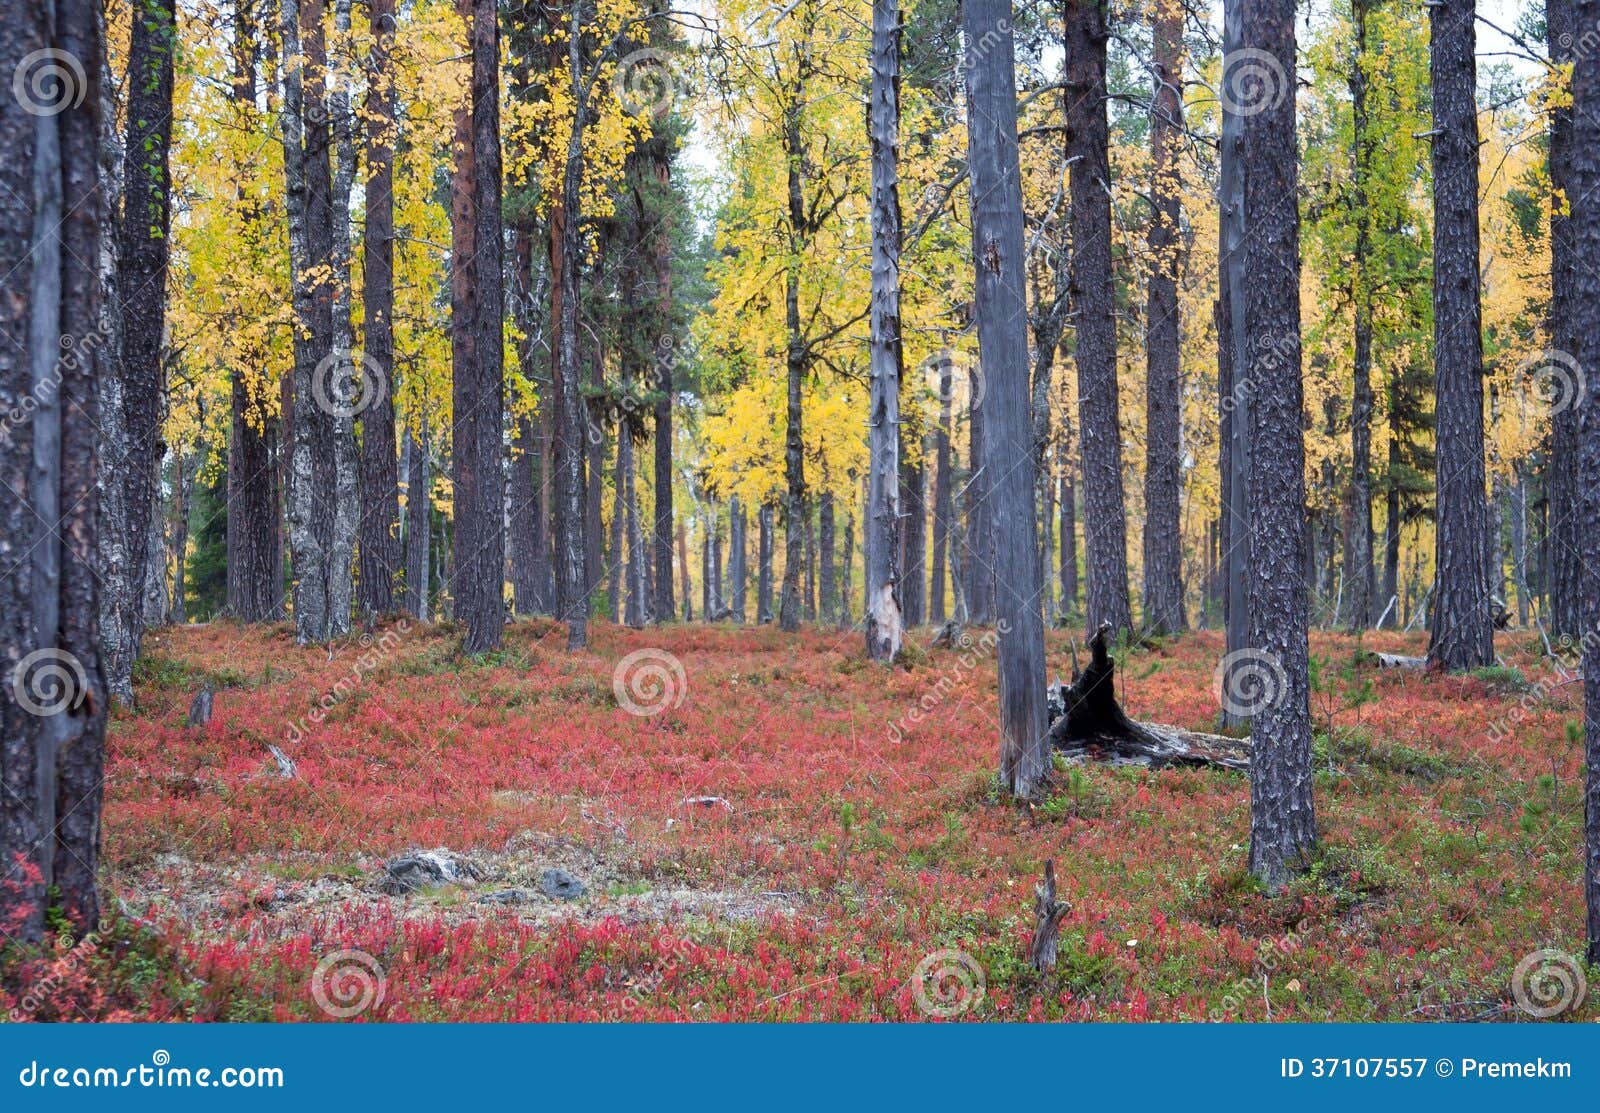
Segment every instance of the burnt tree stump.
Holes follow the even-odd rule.
[[[1085,669],[1075,670],[1072,685],[1061,689],[1057,702],[1062,710],[1049,729],[1050,747],[1070,758],[1144,764],[1156,768],[1172,766],[1211,767],[1242,771],[1249,770],[1250,740],[1136,721],[1126,715],[1115,696],[1115,659],[1109,654],[1106,638],[1111,626],[1103,624],[1090,641],[1091,661]]]

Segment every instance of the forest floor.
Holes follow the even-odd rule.
[[[118,712],[110,732],[104,847],[111,919],[87,963],[76,952],[36,961],[32,973],[55,978],[39,1018],[473,1020],[1239,1019],[1243,1020],[1516,1019],[1512,972],[1531,951],[1581,949],[1582,748],[1571,734],[1582,686],[1561,683],[1524,632],[1498,636],[1510,668],[1451,678],[1357,664],[1358,649],[1422,653],[1422,635],[1315,636],[1316,801],[1323,849],[1309,874],[1283,893],[1264,893],[1247,874],[1248,781],[1237,773],[1099,765],[1059,768],[1048,800],[1023,808],[998,798],[993,642],[975,630],[967,647],[914,649],[901,667],[869,666],[854,631],[684,626],[638,631],[595,623],[589,652],[566,654],[559,626],[519,621],[489,659],[461,661],[450,627],[395,624],[327,648],[296,648],[290,629],[215,624],[151,633],[137,676],[138,713]],[[1212,730],[1221,635],[1213,631],[1120,654],[1119,696],[1134,717]],[[1041,979],[1026,963],[1035,880],[1054,858],[1067,913],[1058,969]],[[398,896],[382,891],[388,861],[440,847],[456,857],[463,879]],[[616,691],[618,662],[646,648],[666,651],[659,673]],[[584,885],[576,900],[546,896],[540,882],[557,867]],[[190,701],[205,682],[216,690],[210,724],[187,726]],[[1051,633],[1050,668],[1071,675],[1067,634]],[[276,743],[297,767],[287,779],[267,746]]]

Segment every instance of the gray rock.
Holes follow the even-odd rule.
[[[531,900],[531,895],[528,891],[517,888],[486,894],[479,898],[480,902],[489,902],[508,905],[526,903]]]
[[[564,869],[552,868],[544,871],[540,879],[541,890],[548,896],[562,900],[575,900],[587,893],[586,886],[574,875]]]
[[[394,895],[405,895],[425,888],[478,880],[482,874],[473,864],[442,850],[418,852],[387,863],[385,876],[380,885],[384,892]]]

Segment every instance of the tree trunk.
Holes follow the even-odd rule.
[[[986,497],[991,503],[994,538],[1002,782],[1016,798],[1032,798],[1039,793],[1050,769],[1045,732],[1043,624],[1039,607],[1040,576],[1034,504],[1035,484],[1031,422],[1022,199],[1016,125],[1016,89],[1010,0],[965,0],[962,17],[968,52],[967,80],[975,294],[980,353],[987,387],[985,445]]]
[[[902,555],[899,562],[903,618],[907,629],[926,623],[925,582],[927,571],[927,480],[921,439],[908,436],[901,452],[901,496],[902,512],[900,536]]]
[[[1154,633],[1171,633],[1185,629],[1181,547],[1182,447],[1181,340],[1177,284],[1182,244],[1178,157],[1183,124],[1181,112],[1183,10],[1177,0],[1159,0],[1151,22],[1155,83],[1150,115],[1153,211],[1148,237],[1150,260],[1146,313],[1147,353],[1145,519],[1143,525],[1145,627]]]
[[[1371,380],[1373,325],[1373,298],[1366,265],[1370,251],[1370,216],[1367,186],[1372,140],[1368,133],[1366,98],[1368,85],[1367,67],[1366,20],[1369,0],[1353,0],[1354,45],[1349,84],[1352,104],[1353,136],[1351,202],[1355,241],[1351,264],[1351,291],[1354,321],[1353,382],[1351,418],[1352,470],[1346,498],[1344,533],[1344,619],[1350,630],[1359,632],[1372,625],[1372,596],[1371,425],[1374,402]]]
[[[1548,460],[1549,550],[1554,559],[1549,563],[1549,635],[1578,638],[1583,630],[1582,568],[1576,554],[1580,551],[1582,512],[1577,476],[1581,418],[1576,405],[1553,406],[1551,444]],[[1565,208],[1572,202],[1573,112],[1570,106],[1555,106],[1550,111],[1548,164],[1551,186],[1559,198],[1550,215],[1551,277],[1549,330],[1553,352],[1544,359],[1551,363],[1576,356],[1580,341],[1573,324],[1577,256],[1573,223]],[[1545,11],[1549,60],[1554,66],[1573,63],[1573,0],[1545,0]]]
[[[1085,549],[1088,585],[1086,619],[1089,629],[1109,622],[1115,631],[1132,629],[1128,586],[1122,457],[1117,376],[1117,350],[1112,271],[1106,80],[1107,34],[1105,0],[1067,0],[1064,8],[1068,147],[1070,166],[1071,229],[1070,302],[1075,327],[1086,534]]]
[[[409,425],[405,431],[405,452],[408,461],[406,495],[406,524],[404,537],[405,603],[407,612],[423,622],[430,618],[430,530],[431,482],[426,439],[419,441]]]
[[[587,536],[584,501],[584,454],[586,409],[579,386],[579,346],[578,323],[580,289],[582,149],[587,110],[583,94],[581,25],[587,9],[582,3],[571,7],[567,54],[568,73],[575,107],[563,168],[561,201],[552,215],[552,267],[557,298],[556,389],[556,466],[558,474],[556,524],[558,616],[568,624],[568,650],[586,648],[589,601],[586,566]]]
[[[799,90],[794,90],[785,112],[784,133],[787,185],[787,213],[790,256],[785,275],[785,312],[787,336],[786,364],[785,457],[785,564],[781,595],[779,625],[786,632],[798,631],[802,615],[801,581],[804,541],[807,524],[802,423],[803,419],[802,388],[809,369],[808,351],[802,329],[799,295],[803,234],[807,222],[802,191],[802,173],[807,153],[801,139]]]
[[[1569,173],[1572,205],[1569,227],[1575,259],[1600,259],[1600,56],[1591,48],[1576,53],[1572,81],[1573,105]],[[1585,835],[1586,957],[1591,966],[1600,963],[1600,682],[1600,639],[1590,636],[1583,639],[1585,687]],[[1592,373],[1585,378],[1579,412],[1582,567],[1581,593],[1586,631],[1600,630],[1600,376]],[[1573,267],[1570,303],[1572,334],[1579,344],[1578,361],[1585,368],[1600,368],[1600,276],[1591,265]],[[1592,28],[1600,24],[1600,0],[1574,0],[1573,27]]]
[[[360,606],[369,618],[394,610],[394,581],[401,562],[398,532],[398,475],[396,462],[394,389],[396,385],[393,336],[393,254],[394,224],[392,177],[395,136],[395,90],[389,45],[395,30],[394,0],[370,0],[370,22],[372,41],[365,122],[367,127],[363,291],[365,365],[374,369],[379,387],[361,416],[359,568]]]
[[[1309,701],[1308,602],[1304,576],[1306,521],[1299,300],[1294,0],[1241,0],[1242,45],[1277,71],[1278,80],[1255,88],[1260,98],[1243,117],[1244,225],[1243,322],[1251,360],[1237,369],[1254,388],[1250,409],[1251,497],[1248,509],[1250,646],[1244,657],[1233,655],[1225,691],[1233,691],[1246,669],[1266,669],[1278,683],[1274,698],[1255,700],[1247,710],[1252,721],[1250,868],[1255,875],[1274,887],[1305,866],[1316,840],[1312,790],[1312,736]]]
[[[501,160],[499,141],[499,32],[496,0],[470,0],[471,101],[469,130],[458,150],[457,174],[465,177],[458,217],[470,225],[468,255],[452,254],[458,293],[453,300],[453,380],[452,449],[455,511],[453,586],[456,619],[465,623],[463,650],[469,654],[483,654],[500,646],[504,627],[504,485],[501,456],[504,403]]]
[[[0,299],[0,413],[32,413],[0,439],[0,534],[12,554],[0,576],[0,802],[0,856],[8,867],[0,889],[0,919],[12,939],[32,944],[53,928],[48,906],[60,911],[76,937],[98,928],[98,873],[107,693],[99,650],[96,469],[119,467],[120,459],[97,460],[97,382],[117,373],[101,361],[102,237],[110,216],[103,193],[102,9],[87,0],[58,0],[54,6],[0,1],[0,69],[18,78],[0,113],[0,273],[6,274],[6,296]],[[55,83],[29,84],[42,65],[56,73]],[[67,73],[55,58],[76,59],[80,68]],[[165,212],[165,175],[161,170],[160,205]]]
[[[975,366],[969,370],[969,477],[966,486],[966,519],[963,536],[965,622],[988,625],[994,621],[995,566],[991,521],[992,511],[988,499],[989,473],[986,467],[985,430],[987,411],[983,407],[986,370]]]
[[[654,215],[652,246],[656,287],[657,333],[656,351],[657,397],[654,409],[654,480],[655,498],[653,536],[655,579],[652,611],[655,621],[670,621],[676,613],[672,573],[673,505],[673,431],[672,411],[676,349],[673,339],[671,181],[671,143],[666,131],[665,109],[657,121],[649,146],[657,182],[655,196],[659,209]]]
[[[176,35],[173,0],[135,0],[129,49],[123,174],[124,196],[119,236],[117,291],[120,299],[121,399],[128,455],[114,469],[125,477],[124,502],[130,561],[124,616],[132,653],[107,661],[113,668],[130,670],[142,640],[146,578],[161,572],[150,567],[147,543],[165,449],[162,434],[165,383],[163,360],[170,217],[170,154],[173,105],[173,59]],[[128,679],[120,674],[109,677],[112,690],[125,690]]]
[[[1434,270],[1434,310],[1435,410],[1437,469],[1436,573],[1428,659],[1450,671],[1491,664],[1494,658],[1488,570],[1489,534],[1484,462],[1482,345],[1479,284],[1478,167],[1474,0],[1442,0],[1430,10],[1430,70],[1433,90]]]
[[[328,565],[329,635],[348,634],[353,601],[355,547],[359,523],[359,469],[353,419],[380,388],[372,382],[379,377],[355,361],[351,303],[351,234],[349,212],[355,169],[354,127],[349,92],[353,77],[350,62],[351,0],[335,0],[335,64],[327,70],[333,81],[326,99],[332,130],[332,186],[329,209],[332,345],[335,371],[343,377],[341,403],[333,408],[331,419],[334,472],[333,513]]]
[[[757,624],[764,624],[773,621],[773,598],[774,574],[773,570],[774,538],[773,507],[769,504],[763,504],[758,512]]]
[[[818,501],[818,558],[817,562],[820,584],[820,607],[818,615],[825,622],[835,622],[838,612],[838,591],[835,560],[836,546],[835,523],[835,509],[832,491],[824,491]]]
[[[900,489],[900,435],[899,388],[902,375],[899,264],[902,236],[898,181],[901,18],[898,0],[873,0],[868,127],[871,155],[871,249],[869,471],[866,542],[867,603],[864,626],[867,656],[875,661],[892,661],[899,652],[904,634]]]
[[[951,421],[952,415],[951,398],[953,361],[945,354],[938,361],[939,424],[935,436],[935,455],[936,473],[933,512],[931,574],[929,605],[929,621],[941,625],[946,619],[946,594],[947,560],[951,550],[951,524],[953,508]]]
[[[1069,455],[1064,455],[1059,500],[1060,587],[1061,613],[1064,618],[1076,613],[1078,605],[1078,557],[1076,531],[1076,492],[1072,477],[1072,466]]]

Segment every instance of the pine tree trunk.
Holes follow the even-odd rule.
[[[32,944],[54,927],[46,905],[58,910],[78,938],[99,927],[97,888],[107,692],[100,654],[96,471],[124,466],[123,459],[97,459],[97,383],[118,373],[101,352],[106,337],[97,334],[105,279],[102,243],[111,210],[104,195],[101,7],[86,0],[58,0],[54,6],[0,1],[0,68],[18,79],[0,111],[0,273],[6,274],[5,297],[0,299],[0,414],[31,413],[0,437],[0,536],[11,555],[0,572],[0,801],[0,858],[8,864],[0,895],[0,917],[11,940]],[[26,83],[42,61],[58,73],[55,86]],[[63,74],[60,55],[76,59],[81,69]],[[165,207],[164,168],[159,199]]]
[[[1256,700],[1250,709],[1252,726],[1250,867],[1255,876],[1275,887],[1304,866],[1317,838],[1312,795],[1312,738],[1309,699],[1308,604],[1305,577],[1306,515],[1300,342],[1295,73],[1295,0],[1241,0],[1242,46],[1271,61],[1281,79],[1263,91],[1243,116],[1244,240],[1242,319],[1251,359],[1235,369],[1253,386],[1250,413],[1249,597],[1251,661],[1235,661],[1235,670],[1267,668],[1281,684],[1272,686],[1275,698]]]
[[[900,586],[904,621],[907,628],[921,626],[926,620],[925,593],[927,530],[927,482],[922,445],[919,439],[908,437],[901,451],[901,530]]]
[[[430,616],[430,532],[431,481],[426,440],[419,441],[409,425],[404,434],[407,469],[406,521],[404,537],[405,595],[406,612],[425,622]]]
[[[1371,426],[1374,402],[1371,380],[1373,325],[1373,297],[1366,266],[1370,250],[1370,216],[1367,186],[1372,139],[1368,133],[1366,19],[1369,0],[1355,0],[1353,7],[1354,45],[1349,84],[1352,105],[1353,135],[1351,201],[1355,246],[1351,261],[1351,293],[1354,319],[1353,382],[1350,423],[1352,459],[1343,533],[1344,554],[1343,617],[1348,628],[1358,632],[1372,625],[1372,588],[1373,584],[1371,486]]]
[[[359,584],[361,610],[369,617],[394,611],[394,581],[400,566],[394,393],[396,386],[393,334],[394,276],[393,256],[394,224],[392,178],[395,136],[395,91],[389,47],[396,28],[394,0],[370,0],[370,24],[372,39],[365,120],[367,131],[363,281],[364,353],[381,386],[362,413],[359,470],[360,502],[359,537],[360,559]]]
[[[985,442],[986,411],[983,407],[986,371],[973,366],[969,371],[969,475],[966,487],[966,519],[963,532],[963,590],[966,622],[986,625],[994,622],[995,562],[989,493],[989,473],[986,467]]]
[[[1577,405],[1559,405],[1553,408],[1547,487],[1549,522],[1549,550],[1550,636],[1579,637],[1583,630],[1582,568],[1576,554],[1580,551],[1582,514],[1578,484],[1581,416]],[[1553,206],[1550,218],[1551,274],[1549,330],[1553,352],[1542,361],[1558,367],[1563,355],[1575,359],[1580,341],[1573,324],[1577,256],[1573,223],[1565,208],[1572,202],[1573,113],[1569,105],[1551,108],[1548,161],[1551,188],[1562,200]],[[1573,63],[1573,0],[1544,0],[1549,60],[1553,66]]]
[[[666,120],[659,117],[648,147],[657,181],[652,248],[656,286],[657,338],[656,346],[657,398],[654,409],[654,478],[655,500],[653,534],[655,580],[652,614],[655,621],[670,621],[675,615],[672,563],[673,513],[673,430],[672,411],[676,346],[673,339],[671,184],[671,142],[666,133]]]
[[[1070,164],[1071,226],[1070,302],[1076,330],[1080,438],[1082,447],[1086,569],[1088,584],[1086,619],[1089,630],[1109,622],[1115,631],[1131,629],[1117,373],[1117,349],[1112,276],[1106,75],[1107,30],[1105,0],[1067,0],[1064,8],[1068,145]]]
[[[1038,795],[1050,770],[1045,731],[1045,669],[1034,495],[1035,487],[1031,420],[1022,200],[1016,122],[1016,87],[1010,0],[965,0],[962,17],[967,47],[968,156],[975,269],[975,306],[982,366],[986,381],[984,466],[990,478],[985,492],[996,528],[994,539],[1002,782],[1015,797],[1027,799]]]
[[[905,570],[901,545],[900,384],[902,365],[899,266],[902,238],[898,167],[901,16],[897,0],[873,0],[868,126],[871,155],[871,215],[872,231],[870,328],[869,477],[866,516],[866,550],[867,604],[864,623],[866,651],[872,660],[892,661],[900,651],[906,622],[902,606]]]
[[[1431,610],[1429,662],[1452,671],[1491,664],[1494,658],[1488,569],[1489,529],[1485,484],[1482,341],[1479,287],[1478,160],[1474,0],[1441,0],[1431,11],[1430,70],[1433,90],[1434,270],[1434,328],[1437,520],[1436,524],[1436,577]]]
[[[130,563],[123,622],[131,640],[131,654],[108,661],[113,668],[131,668],[143,635],[147,579],[163,572],[150,566],[148,541],[165,449],[162,433],[165,384],[163,358],[170,217],[170,154],[173,105],[173,61],[176,33],[173,0],[135,0],[129,49],[123,179],[123,209],[119,232],[117,291],[120,299],[121,399],[127,454],[114,468],[127,479],[123,496]],[[120,673],[109,680],[113,690],[125,690],[128,681]]]
[[[1150,261],[1146,313],[1146,345],[1147,349],[1145,518],[1143,525],[1144,581],[1144,623],[1154,633],[1172,633],[1186,629],[1182,581],[1181,474],[1182,435],[1181,342],[1177,284],[1181,251],[1179,152],[1183,124],[1181,99],[1183,11],[1177,0],[1158,0],[1152,19],[1153,57],[1156,83],[1150,113],[1152,164],[1151,198],[1155,209],[1148,234]]]
[[[803,387],[809,368],[809,357],[802,326],[799,295],[800,265],[807,221],[801,183],[806,154],[801,135],[799,90],[792,90],[789,106],[785,109],[784,134],[787,186],[787,214],[790,256],[785,278],[785,318],[787,330],[785,436],[785,563],[781,594],[779,625],[785,633],[799,630],[803,605],[801,580],[807,519],[803,442]]]
[[[953,361],[946,356],[938,361],[939,426],[935,434],[935,455],[936,473],[933,512],[931,574],[929,605],[929,621],[941,625],[946,621],[946,600],[947,560],[954,563],[951,557],[951,524],[953,509],[951,421],[952,415],[951,398]]]

